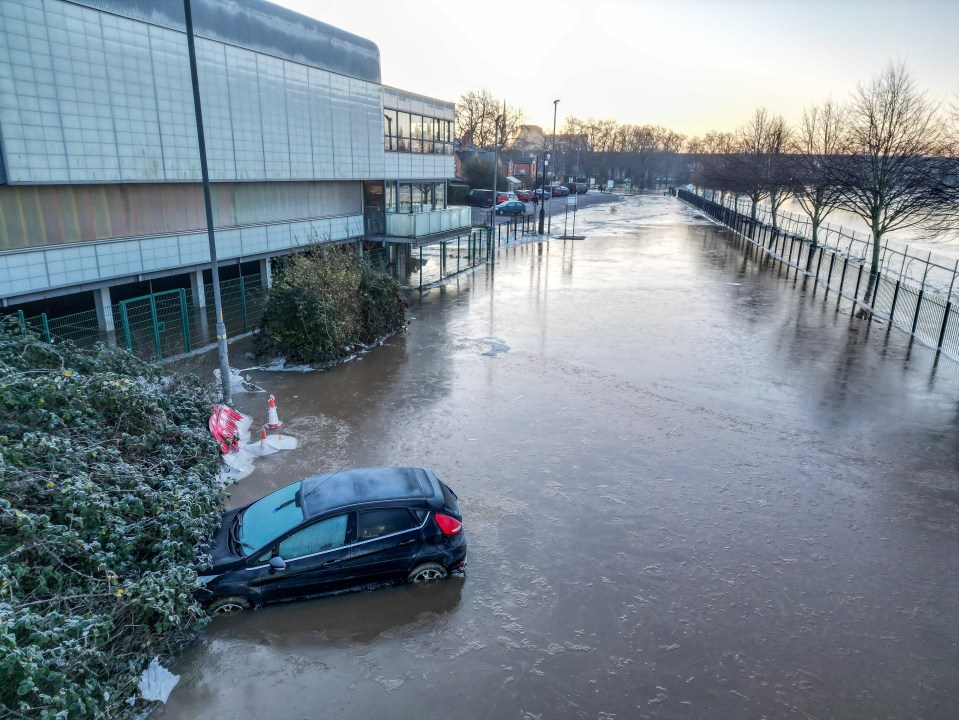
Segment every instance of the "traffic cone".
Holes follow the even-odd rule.
[[[271,393],[269,397],[268,406],[269,410],[267,427],[272,429],[280,427],[282,423],[278,418],[274,397]]]
[[[266,428],[264,426],[261,430],[261,434],[260,449],[265,451],[267,448],[267,442],[266,438],[267,438]],[[274,411],[275,414],[275,408]]]

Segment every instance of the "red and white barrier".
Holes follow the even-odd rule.
[[[208,426],[212,436],[220,445],[221,453],[225,455],[239,449],[239,432],[237,423],[243,419],[242,415],[226,405],[216,405],[212,405],[212,412],[208,422]]]

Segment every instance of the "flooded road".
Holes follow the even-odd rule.
[[[409,331],[330,373],[251,373],[277,400],[285,431],[301,439],[299,449],[258,460],[257,470],[230,491],[233,507],[304,476],[345,466],[423,465],[434,469],[459,495],[470,546],[468,574],[429,588],[398,587],[272,607],[215,620],[172,669],[182,680],[156,718],[650,718],[955,718],[959,713],[959,376],[956,362],[909,343],[905,333],[867,326],[783,271],[746,257],[730,235],[695,216],[673,198],[649,196],[580,211],[577,226],[588,240],[524,245],[500,252],[494,265],[412,300]],[[265,395],[239,396],[238,408],[265,422]]]

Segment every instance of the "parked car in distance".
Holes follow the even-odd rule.
[[[575,183],[575,190],[577,194],[586,194],[588,191],[588,185],[585,183]]]
[[[517,200],[511,200],[498,204],[495,209],[495,213],[498,215],[504,214],[513,215],[522,215],[526,213],[527,209],[526,205],[524,202]]]
[[[292,600],[403,581],[422,584],[445,577],[466,564],[467,545],[456,495],[430,469],[402,467],[379,467],[343,470],[310,477],[279,489],[244,507],[225,512],[211,545],[212,566],[201,571],[194,595],[212,614],[240,610],[276,601]]]
[[[569,187],[562,185],[564,186],[560,186],[560,188],[561,192],[564,197],[569,195],[571,191]]]
[[[491,207],[496,204],[512,199],[517,199],[508,197],[510,193],[497,191],[495,204],[493,200],[493,191],[489,189],[473,189],[466,195],[466,201],[468,205],[478,207]]]
[[[521,189],[516,191],[517,199],[524,201],[531,201],[535,196],[533,190]]]
[[[551,186],[552,197],[562,197],[563,195],[562,189],[563,190],[562,186],[555,185],[557,186]],[[567,195],[568,193],[568,187],[567,189]]]

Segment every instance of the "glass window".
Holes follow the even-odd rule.
[[[410,183],[399,183],[398,211],[402,213],[407,213],[412,212],[411,199],[412,189]]]
[[[386,210],[389,212],[394,212],[397,208],[397,199],[396,184],[393,182],[386,182]]]
[[[280,543],[279,554],[286,561],[338,548],[344,546],[346,542],[347,516],[344,514],[315,523],[301,530]]]
[[[437,154],[452,154],[453,150],[452,143],[453,121],[426,116],[416,115],[388,108],[384,108],[384,150]]]
[[[386,150],[396,150],[396,137],[399,130],[398,123],[397,111],[392,109],[386,109],[384,112],[384,135],[385,141],[384,145]]]
[[[411,136],[411,116],[405,112],[398,112],[399,131],[397,147],[399,151],[409,152],[410,148],[409,140]]]
[[[435,183],[435,207],[438,209],[442,209],[446,207],[446,182]]]
[[[304,520],[303,510],[296,501],[296,496],[300,489],[302,483],[296,482],[273,492],[257,501],[244,511],[240,519],[239,541],[244,553],[255,551]]]
[[[418,115],[413,115],[411,118],[411,152],[418,153],[422,152],[423,144],[422,140],[423,136],[423,118]]]
[[[357,540],[362,541],[396,533],[410,529],[414,526],[409,511],[404,508],[394,508],[362,512],[359,514],[357,530]]]
[[[434,127],[434,122],[439,122],[429,117],[423,117],[423,152],[428,153],[433,153]]]
[[[421,202],[425,205],[424,209],[429,210],[433,208],[434,197],[433,196],[433,183],[425,183],[420,186],[422,198]]]

